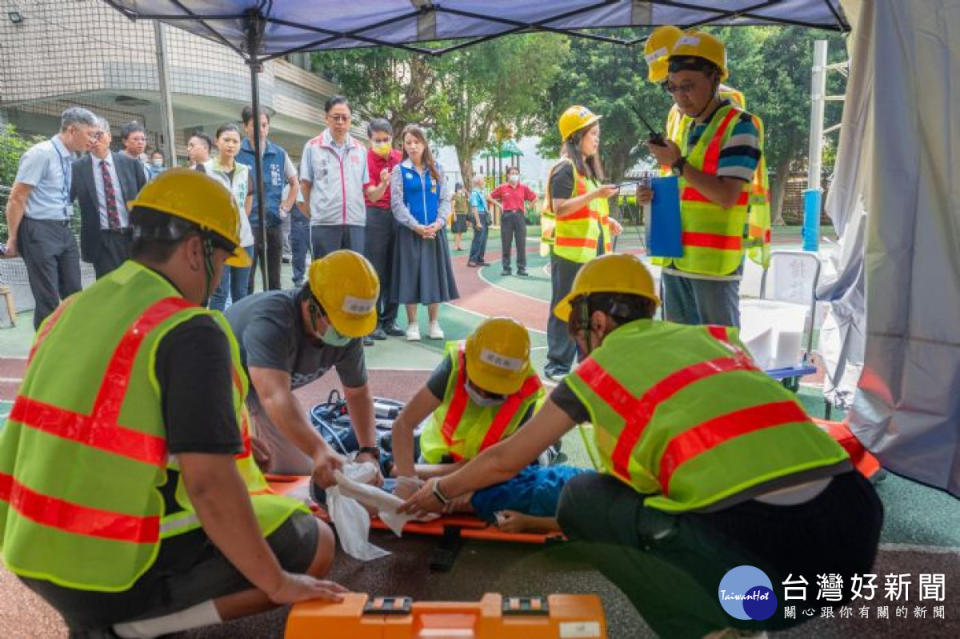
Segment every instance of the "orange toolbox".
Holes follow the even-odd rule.
[[[479,602],[414,602],[408,597],[372,597],[364,593],[348,593],[340,603],[312,601],[295,604],[287,620],[285,639],[321,639],[325,638],[350,639],[606,639],[607,635],[604,615],[600,599],[594,595],[570,595],[556,594],[545,597],[504,597],[498,594],[485,594]]]

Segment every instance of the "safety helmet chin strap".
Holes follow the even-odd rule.
[[[696,115],[692,116],[694,120],[698,120],[709,107],[716,101],[718,101],[719,95],[719,90],[720,82],[718,74],[714,73],[712,82],[713,84],[713,88],[710,99],[708,101],[704,106]]]
[[[214,248],[213,242],[209,235],[204,234],[202,238],[203,254],[205,274],[205,281],[203,301],[202,306],[208,306],[210,297],[212,293],[212,286],[214,275],[214,266],[213,262]]]
[[[592,338],[592,333],[590,329],[589,322],[590,317],[588,297],[584,295],[577,305],[578,307],[578,312],[580,316],[579,321],[580,325],[578,329],[582,332],[584,341],[586,345],[586,354],[590,355],[593,349]]]

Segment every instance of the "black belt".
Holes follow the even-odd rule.
[[[59,220],[46,219],[42,219],[32,218],[28,216],[24,216],[24,220],[32,222],[43,223],[49,223],[58,225],[63,226],[69,226],[71,220],[67,219]]]
[[[505,210],[504,213],[521,213],[521,214],[525,211],[521,210]]]

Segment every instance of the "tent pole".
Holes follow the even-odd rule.
[[[254,150],[254,171],[256,207],[260,224],[260,235],[259,242],[261,249],[259,257],[262,279],[262,286],[264,291],[268,290],[267,268],[268,260],[268,250],[266,232],[266,216],[263,193],[264,186],[261,149],[263,141],[261,137],[259,91],[258,73],[262,70],[262,66],[258,60],[257,55],[262,39],[265,21],[256,10],[250,10],[246,24],[246,45],[247,63],[250,68],[251,92],[251,102],[253,114]]]
[[[156,52],[158,63],[158,79],[161,102],[162,136],[157,146],[164,151],[170,167],[177,166],[174,120],[169,78],[169,53],[165,36],[164,25],[161,21],[155,20],[154,27]]]
[[[823,124],[826,84],[827,60],[827,40],[816,40],[814,44],[811,94],[811,115],[808,166],[808,188],[804,192],[803,251],[817,252],[819,246],[819,227],[822,195],[821,188],[821,177],[823,136]]]

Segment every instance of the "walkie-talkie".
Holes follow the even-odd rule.
[[[637,108],[631,105],[631,108],[646,127],[650,131],[650,135],[648,139],[650,143],[660,146],[666,146],[662,134],[656,131],[646,120]]]

